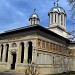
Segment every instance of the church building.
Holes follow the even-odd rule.
[[[58,5],[57,6],[53,6],[48,13],[49,19],[49,24],[47,28],[43,27],[40,25],[39,24],[40,20],[39,16],[35,12],[31,15],[29,19],[30,23],[31,24],[25,27],[20,28],[12,30],[10,30],[0,34],[0,71],[4,71],[15,70],[17,72],[23,72],[28,68],[31,63],[34,63],[38,66],[34,68],[37,68],[38,73],[42,74],[46,74],[59,73],[70,71],[75,71],[75,42],[69,39],[71,35],[66,29],[66,19],[67,15],[64,9]]]

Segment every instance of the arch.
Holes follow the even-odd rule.
[[[8,56],[9,44],[6,44],[6,63],[8,60]]]
[[[3,52],[3,47],[4,47],[2,43],[1,46],[1,60],[2,62]]]
[[[31,63],[32,61],[32,42],[30,40],[28,43],[28,63]]]
[[[56,13],[55,15],[55,24],[56,22]]]
[[[23,63],[24,57],[24,42],[21,42],[21,63]]]
[[[17,47],[17,44],[16,43],[12,43],[12,47]]]

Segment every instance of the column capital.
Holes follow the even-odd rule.
[[[28,47],[28,41],[25,41],[24,43],[24,47]]]

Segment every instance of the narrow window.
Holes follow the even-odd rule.
[[[55,24],[56,22],[56,13],[55,15]]]
[[[63,15],[61,15],[61,25],[63,25]]]
[[[36,18],[33,18],[33,24],[36,24]]]
[[[55,65],[55,57],[53,57],[53,65]]]
[[[9,46],[7,43],[6,48],[6,63],[8,59],[8,54]]]
[[[1,46],[1,60],[2,62],[3,50],[3,43]]]
[[[23,63],[24,57],[24,43],[21,43],[21,63]]]
[[[32,42],[29,42],[28,45],[29,45],[28,50],[28,63],[31,63],[32,61]]]

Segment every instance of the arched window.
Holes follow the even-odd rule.
[[[17,44],[16,43],[12,43],[12,47],[17,47]]]
[[[6,63],[8,60],[8,56],[9,44],[7,44],[6,47]]]
[[[31,63],[32,61],[32,42],[28,42],[29,47],[28,48],[28,63]]]
[[[3,43],[1,46],[1,60],[2,62],[3,50]]]
[[[24,43],[22,41],[21,46],[21,63],[23,63],[24,57]]]

